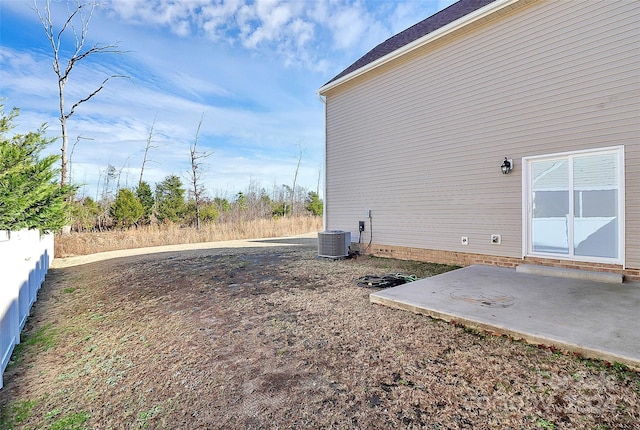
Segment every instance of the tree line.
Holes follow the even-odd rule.
[[[298,186],[294,193],[290,186],[275,187],[268,191],[255,181],[251,182],[245,190],[237,192],[232,198],[224,197],[211,198],[201,194],[197,200],[192,192],[188,191],[180,177],[173,174],[167,176],[153,188],[144,180],[136,188],[119,188],[113,197],[108,193],[103,193],[103,197],[98,200],[87,197],[74,199],[70,206],[70,211],[73,230],[80,231],[123,229],[147,225],[175,224],[198,228],[203,224],[218,222],[235,222],[277,217],[298,216],[322,216],[323,204],[317,193]]]
[[[246,221],[261,218],[295,216],[320,216],[323,211],[323,204],[317,193],[298,186],[293,189],[286,185],[275,187],[269,192],[256,181],[252,181],[244,191],[237,192],[232,198],[222,197],[209,198],[200,185],[193,188],[198,190],[198,200],[193,189],[188,191],[178,175],[169,175],[153,188],[142,179],[136,188],[119,187],[116,168],[108,168],[101,199],[77,196],[77,187],[72,185],[61,186],[53,179],[60,171],[53,166],[59,161],[60,156],[41,156],[41,152],[56,139],[46,138],[46,125],[30,133],[10,135],[13,120],[18,116],[19,110],[14,108],[8,115],[0,104],[0,230],[38,229],[42,231],[59,231],[64,225],[71,225],[74,230],[83,231],[131,228],[143,225],[175,223],[180,225],[199,227],[201,223]],[[110,185],[115,180],[117,184],[115,193],[110,192]]]

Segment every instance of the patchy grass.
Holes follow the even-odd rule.
[[[49,416],[51,422],[48,427],[49,430],[82,430],[88,428],[84,425],[90,417],[89,413],[85,411],[81,411],[68,414],[58,418],[57,414],[53,416]]]
[[[53,323],[49,323],[44,326],[36,330],[32,333],[22,333],[23,337],[20,344],[16,345],[9,362],[9,366],[20,362],[26,350],[29,350],[37,353],[39,351],[46,351],[52,348],[56,345],[56,329],[52,327]]]
[[[554,430],[556,428],[554,423],[545,419],[539,417],[536,421],[537,426],[542,429],[550,430]]]
[[[32,410],[36,404],[36,402],[32,400],[20,400],[9,403],[5,408],[4,406],[0,408],[0,429],[5,430],[13,429],[14,427],[26,421],[30,417]]]
[[[365,261],[362,263],[371,267],[377,271],[387,273],[406,273],[413,274],[419,278],[425,278],[446,272],[455,269],[459,268],[459,266],[455,266],[443,264],[430,263],[408,260],[400,260],[371,256],[361,256],[357,258]]]
[[[50,271],[26,327],[22,356],[5,372],[5,386],[0,392],[1,429],[166,428],[179,429],[210,428],[540,428],[636,429],[640,418],[640,375],[625,366],[581,359],[499,336],[368,303],[372,289],[356,287],[354,280],[367,274],[412,273],[421,277],[451,269],[445,266],[365,257],[336,261],[317,258],[311,247],[198,250],[136,256]]]

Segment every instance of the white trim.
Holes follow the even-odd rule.
[[[623,269],[626,269],[626,257],[625,253],[626,247],[626,219],[625,215],[626,209],[626,197],[625,180],[626,176],[625,171],[625,156],[624,145],[619,145],[619,174],[618,181],[619,193],[622,197],[618,202],[619,221],[621,226],[620,231],[619,243],[620,251],[620,258]]]
[[[385,64],[410,52],[428,44],[452,32],[472,23],[489,15],[520,0],[497,0],[489,4],[466,15],[438,29],[433,31],[418,39],[392,52],[369,63],[334,81],[328,83],[321,87],[316,93],[321,94],[327,91]]]
[[[327,137],[327,105],[326,97],[324,98],[318,92],[318,98],[323,105],[325,118],[324,125],[324,134],[323,157],[323,188],[322,192],[323,198],[323,231],[327,231],[327,146],[328,142]]]
[[[526,158],[522,158],[520,163],[522,170],[521,180],[522,200],[522,224],[521,228],[522,238],[522,253],[521,257],[523,261],[527,255],[527,252],[529,240],[529,231],[528,215],[530,212],[529,184],[531,183],[530,176],[530,171],[529,164]]]
[[[523,157],[523,162],[526,161],[538,159],[545,159],[560,158],[571,155],[577,155],[585,153],[597,153],[610,151],[612,152],[620,150],[624,151],[624,145],[616,145],[614,146],[604,147],[589,149],[570,151],[561,152],[557,153],[545,154],[533,156]]]
[[[574,196],[575,192],[574,183],[574,165],[572,156],[568,156],[567,159],[572,161],[568,165],[568,188],[570,191],[568,197],[568,203],[569,211],[567,223],[568,231],[567,233],[569,257],[574,260],[575,256],[575,200]],[[619,249],[618,254],[619,256]]]
[[[523,170],[522,181],[522,258],[528,257],[547,258],[562,260],[590,262],[598,263],[621,264],[625,269],[625,239],[626,235],[625,226],[625,167],[624,145],[615,146],[532,156],[522,158],[522,166]],[[550,160],[585,154],[599,154],[609,152],[618,154],[618,211],[618,258],[613,258],[582,256],[575,256],[573,252],[573,223],[570,223],[569,246],[569,254],[539,253],[533,252],[531,240],[532,235],[530,219],[532,211],[531,204],[531,162],[538,160]],[[571,189],[573,189],[572,168],[570,163],[569,177]],[[573,208],[573,193],[569,195],[569,205]]]

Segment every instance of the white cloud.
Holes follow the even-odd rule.
[[[420,10],[420,5],[413,2],[402,2],[395,8],[390,16],[389,22],[392,33],[395,34],[409,27],[426,18],[426,16],[421,16],[418,11]]]
[[[152,24],[166,26],[175,34],[181,37],[185,37],[191,34],[192,28],[191,20],[195,17],[202,6],[206,6],[209,2],[205,0],[191,0],[187,1],[171,0],[150,1],[142,0],[111,0],[109,7],[123,19],[134,23],[147,25]]]
[[[182,70],[173,70],[165,75],[165,83],[174,87],[177,92],[187,93],[192,96],[198,98],[210,95],[216,95],[229,97],[233,95],[228,90],[203,77],[196,76],[196,73],[192,73]]]
[[[136,184],[150,125],[156,117],[151,163],[145,167],[145,178],[152,185],[169,174],[182,174],[188,168],[188,145],[192,142],[200,115],[205,112],[200,141],[203,150],[214,151],[206,175],[208,188],[238,191],[250,180],[259,180],[267,187],[291,182],[295,169],[297,143],[306,148],[298,183],[311,189],[316,187],[319,168],[322,164],[324,108],[314,95],[317,89],[352,61],[392,34],[403,21],[410,25],[424,18],[425,2],[366,2],[358,0],[267,0],[261,1],[225,0],[112,0],[107,9],[97,10],[89,32],[92,41],[121,40],[121,48],[128,54],[102,56],[75,66],[67,88],[67,104],[72,103],[94,90],[107,75],[126,74],[131,79],[114,79],[93,99],[79,107],[69,122],[70,143],[82,135],[73,155],[73,175],[95,194],[100,177],[109,164],[123,170],[129,185]],[[57,115],[57,90],[46,40],[40,49],[16,50],[0,45],[0,78],[7,107],[17,105],[23,109],[18,121],[22,130],[30,130],[47,121],[51,137],[59,134]],[[36,18],[27,14],[34,34],[42,30]],[[52,153],[60,153],[57,142],[48,149]]]
[[[172,33],[181,37],[206,36],[210,41],[225,42],[230,46],[241,46],[256,55],[279,59],[285,66],[320,71],[330,70],[332,63],[346,67],[342,60],[356,58],[395,33],[423,19],[440,4],[448,5],[455,0],[406,1],[322,0],[313,1],[295,0],[192,0],[187,1],[169,0],[112,0],[111,10],[126,21],[142,26],[149,25],[168,27]]]
[[[289,66],[317,69],[325,66],[327,53],[332,49],[345,50],[356,49],[379,40],[380,35],[389,32],[368,11],[364,3],[359,1],[331,1],[307,2],[299,0],[259,0],[253,1],[231,0],[193,0],[185,2],[112,0],[111,8],[121,19],[139,25],[157,25],[169,27],[172,32],[182,37],[202,34],[214,41],[225,40],[231,45],[240,45],[249,50],[261,52],[272,52],[277,55]],[[332,34],[330,45],[326,42],[318,43],[321,30],[319,25]]]
[[[252,9],[245,8],[245,12],[249,11],[248,21],[253,21],[257,24],[250,31],[243,42],[246,47],[255,48],[262,42],[269,42],[280,38],[282,34],[286,34],[288,29],[287,26],[293,16],[294,13],[290,4],[282,3],[277,0],[258,0]]]
[[[111,0],[110,7],[118,14],[120,18],[126,21],[139,21],[136,16],[140,15],[142,10],[145,6],[144,1],[126,0]]]
[[[297,19],[292,22],[290,27],[292,31],[294,42],[298,48],[302,48],[312,41],[314,34],[314,25],[301,19]]]
[[[231,31],[230,27],[236,22],[234,16],[239,10],[243,4],[243,0],[229,0],[220,2],[213,2],[207,5],[203,6],[201,10],[200,23],[204,31],[212,40],[225,39],[232,43],[232,39],[227,37],[226,32]]]
[[[52,68],[50,59],[43,55],[31,52],[20,52],[0,45],[0,79],[3,88],[2,92],[4,97],[8,97],[12,94],[20,94],[21,96],[29,99],[29,104],[41,104],[43,99],[49,97],[53,97],[57,95],[57,88],[55,76]]]
[[[367,20],[367,13],[362,8],[355,6],[349,6],[336,11],[329,18],[329,26],[333,33],[333,40],[336,47],[340,49],[347,49],[356,45],[363,37],[365,31],[369,30]]]

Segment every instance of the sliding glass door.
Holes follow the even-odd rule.
[[[623,201],[623,158],[622,147],[605,150],[565,154],[525,159],[527,167],[527,206],[526,210],[527,232],[527,255],[546,255],[579,260],[612,261],[618,262],[622,259]]]

